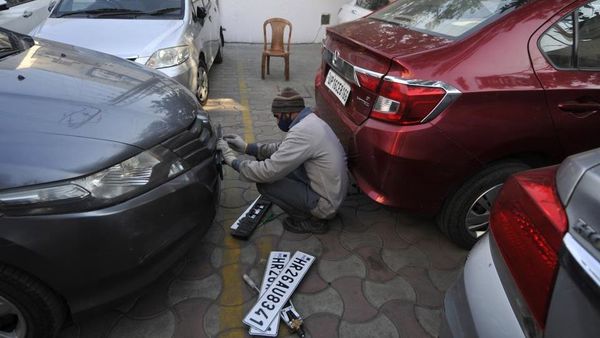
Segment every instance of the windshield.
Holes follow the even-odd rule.
[[[101,18],[144,18],[179,19],[183,18],[184,0],[63,0],[52,13],[50,17],[78,17]]]
[[[529,0],[398,0],[393,4],[370,16],[370,18],[377,19],[405,26],[415,30],[451,37],[458,37],[504,13],[525,4]]]

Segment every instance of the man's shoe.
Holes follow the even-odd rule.
[[[283,226],[285,230],[295,233],[304,233],[323,234],[328,231],[328,225],[326,221],[314,218],[314,217],[304,219],[300,219],[292,217],[286,217],[283,222]]]

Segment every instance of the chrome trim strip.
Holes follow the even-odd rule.
[[[359,86],[360,88],[360,83],[356,75],[357,71],[359,73],[365,74],[370,76],[379,78],[381,79],[384,75],[384,74],[373,71],[357,66],[353,66],[354,70],[354,74],[356,82]]]
[[[565,245],[569,252],[578,263],[581,267],[595,282],[597,286],[600,286],[600,262],[593,257],[571,234],[567,233],[564,238],[563,241]]]
[[[384,81],[394,82],[403,84],[408,85],[425,87],[438,88],[444,89],[446,93],[442,99],[430,113],[424,118],[419,122],[424,123],[429,122],[435,118],[462,94],[460,91],[452,86],[440,81],[423,80],[413,79],[403,79],[398,77],[392,76],[385,76]]]

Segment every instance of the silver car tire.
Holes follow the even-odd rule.
[[[0,265],[0,338],[24,338],[35,337],[46,338],[55,337],[64,322],[66,311],[66,306],[52,291],[37,280],[10,266]]]
[[[518,161],[508,161],[495,164],[486,168],[468,180],[447,200],[438,218],[438,225],[441,231],[448,236],[450,240],[459,246],[469,250],[476,242],[488,229],[491,207],[505,180],[512,174],[530,168],[525,164]]]
[[[207,103],[209,91],[209,82],[207,66],[203,60],[200,60],[198,66],[197,88],[196,95],[201,105],[205,105]]]

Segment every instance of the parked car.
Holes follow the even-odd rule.
[[[50,0],[0,0],[0,27],[12,30],[20,33],[27,34],[38,25],[46,18],[47,18],[54,2]]]
[[[558,163],[568,155],[600,146],[600,88],[598,79],[600,34],[599,1],[486,0],[476,4],[467,0],[429,0],[425,1],[398,1],[360,20],[328,28],[323,50],[323,63],[315,78],[317,111],[330,125],[346,147],[350,169],[359,187],[372,199],[383,204],[438,216],[439,227],[456,243],[468,249],[487,229],[491,205],[503,182],[510,174],[528,168]],[[577,17],[577,29],[573,29],[573,16]]]
[[[209,120],[192,94],[178,83],[160,73],[116,57],[77,47],[30,37],[0,29],[0,171],[0,337],[53,337],[66,318],[78,318],[88,310],[130,294],[150,282],[177,260],[211,224],[217,208],[220,182],[215,163],[216,137]]]
[[[223,36],[219,8],[214,0],[61,0],[55,7],[48,18],[31,34],[35,36],[79,46],[110,54],[154,68],[175,79],[196,94],[201,104],[205,104],[208,98],[209,85],[208,72],[214,63],[222,63]]]
[[[469,255],[462,274],[445,295],[445,319],[441,337],[600,337],[600,221],[600,148],[567,158],[560,167],[555,166],[520,173],[508,179],[499,194],[492,211],[490,223],[490,232],[477,243]]]
[[[379,9],[387,5],[393,1],[387,0],[353,0],[348,3],[343,5],[338,12],[338,23],[343,23],[355,20],[366,16],[370,14],[374,11]]]

